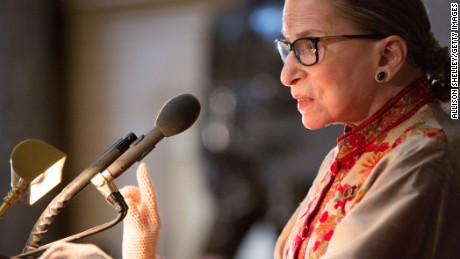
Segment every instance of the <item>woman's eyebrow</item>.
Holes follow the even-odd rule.
[[[294,40],[301,38],[307,37],[311,37],[320,35],[321,37],[324,33],[322,31],[318,30],[306,30],[308,31],[303,31],[294,35]],[[285,39],[289,42],[291,42],[290,37],[286,35],[285,31],[282,30],[281,33]]]

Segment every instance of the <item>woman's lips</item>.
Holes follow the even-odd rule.
[[[314,101],[314,99],[307,96],[303,96],[301,97],[295,98],[297,102],[297,107],[299,111],[302,111],[312,104]]]

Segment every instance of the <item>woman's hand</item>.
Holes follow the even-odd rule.
[[[50,247],[39,259],[57,259],[61,258],[72,259],[113,259],[105,253],[99,248],[95,245],[91,244],[78,244],[66,242],[58,242]]]
[[[120,191],[129,207],[128,214],[124,220],[123,235],[123,259],[129,259],[133,258],[140,259],[155,258],[157,241],[161,225],[160,218],[158,213],[157,204],[155,193],[149,177],[146,165],[142,162],[137,171],[137,180],[139,184],[139,187],[131,186],[126,186],[120,189]]]

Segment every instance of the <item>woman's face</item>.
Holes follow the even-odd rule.
[[[304,126],[310,129],[317,129],[330,124],[341,123],[346,124],[352,127],[362,122],[376,112],[381,105],[378,94],[380,86],[374,79],[379,63],[379,52],[376,40],[360,39],[342,39],[331,41],[318,42],[319,62],[312,66],[304,66],[299,63],[292,50],[288,56],[281,73],[281,80],[283,84],[290,87],[293,98],[297,100],[299,113],[301,113]],[[283,15],[283,33],[287,41],[292,42],[301,37],[316,37],[349,34],[363,34],[340,16],[334,5],[328,0],[286,0]]]

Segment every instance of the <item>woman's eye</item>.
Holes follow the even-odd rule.
[[[313,43],[311,42],[307,44],[307,50],[310,52],[316,52],[316,49]]]

